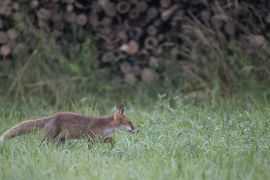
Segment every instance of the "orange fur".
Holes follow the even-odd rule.
[[[41,142],[55,142],[58,144],[62,144],[68,139],[72,139],[85,138],[89,143],[89,147],[94,143],[97,136],[101,136],[105,143],[109,143],[114,144],[114,139],[108,135],[118,128],[124,128],[126,131],[134,133],[139,131],[134,126],[131,121],[125,113],[125,109],[123,105],[121,105],[116,112],[112,115],[100,117],[89,116],[81,115],[76,113],[66,112],[60,112],[50,117],[46,117],[41,119],[24,121],[16,125],[5,132],[1,135],[0,140],[4,140],[15,137],[22,134],[33,132],[44,127],[45,129],[45,135]]]

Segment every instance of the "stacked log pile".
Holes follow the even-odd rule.
[[[100,49],[100,55],[101,63],[108,64],[118,64],[123,75],[125,81],[131,84],[135,84],[137,80],[141,80],[147,83],[154,81],[160,75],[156,73],[165,68],[162,65],[170,63],[172,59],[179,61],[189,61],[197,65],[208,66],[215,63],[219,57],[215,55],[208,55],[207,52],[219,50],[228,52],[234,49],[229,44],[232,40],[238,41],[238,46],[245,49],[249,45],[254,45],[253,49],[264,46],[270,37],[270,2],[262,0],[256,2],[248,1],[237,1],[231,0],[227,1],[185,0],[129,0],[125,1],[117,0],[100,0],[95,4],[91,14],[91,24],[99,40],[104,45]],[[184,71],[182,68],[175,71]]]
[[[250,45],[256,48],[261,47],[267,47],[270,36],[270,3],[266,0],[253,1],[249,0],[222,0],[218,1],[212,0],[100,0],[93,1],[80,0],[0,0],[0,62],[14,60],[18,54],[30,52],[35,48],[38,41],[43,38],[53,38],[63,51],[63,55],[67,55],[65,47],[72,43],[83,43],[88,37],[93,36],[97,45],[99,57],[96,67],[102,72],[116,69],[122,80],[132,85],[142,81],[148,84],[158,79],[167,64],[173,60],[177,62],[188,61],[197,65],[201,63],[212,64],[216,57],[206,53],[218,47],[222,50],[230,52],[229,44],[233,41],[237,41],[239,46],[245,47]]]
[[[82,0],[28,0],[0,0],[0,61],[12,60],[15,56],[29,53],[35,49],[37,44],[41,39],[45,40],[48,38],[53,39],[63,50],[65,53],[65,48],[72,43],[80,43],[85,41],[85,37],[90,35],[89,17],[88,17],[91,7],[92,2],[86,2]]]

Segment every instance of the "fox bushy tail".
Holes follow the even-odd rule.
[[[43,118],[35,120],[30,120],[24,121],[14,126],[3,133],[0,137],[0,143],[5,140],[11,138],[24,134],[34,132],[38,130],[39,129],[43,128],[47,122],[48,121],[52,118],[50,117],[47,117]]]

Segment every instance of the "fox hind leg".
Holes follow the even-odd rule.
[[[48,144],[49,142],[53,142],[51,141],[58,142],[56,141],[55,141],[57,137],[59,134],[56,128],[54,127],[49,126],[45,127],[45,134],[42,140],[41,141],[41,142],[38,147],[39,147],[45,143]]]
[[[112,149],[115,145],[115,140],[111,137],[106,137],[103,141],[103,143],[110,143],[112,147]]]

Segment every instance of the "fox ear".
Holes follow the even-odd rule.
[[[118,108],[118,112],[122,115],[124,115],[125,111],[125,105],[124,104],[120,104]]]

